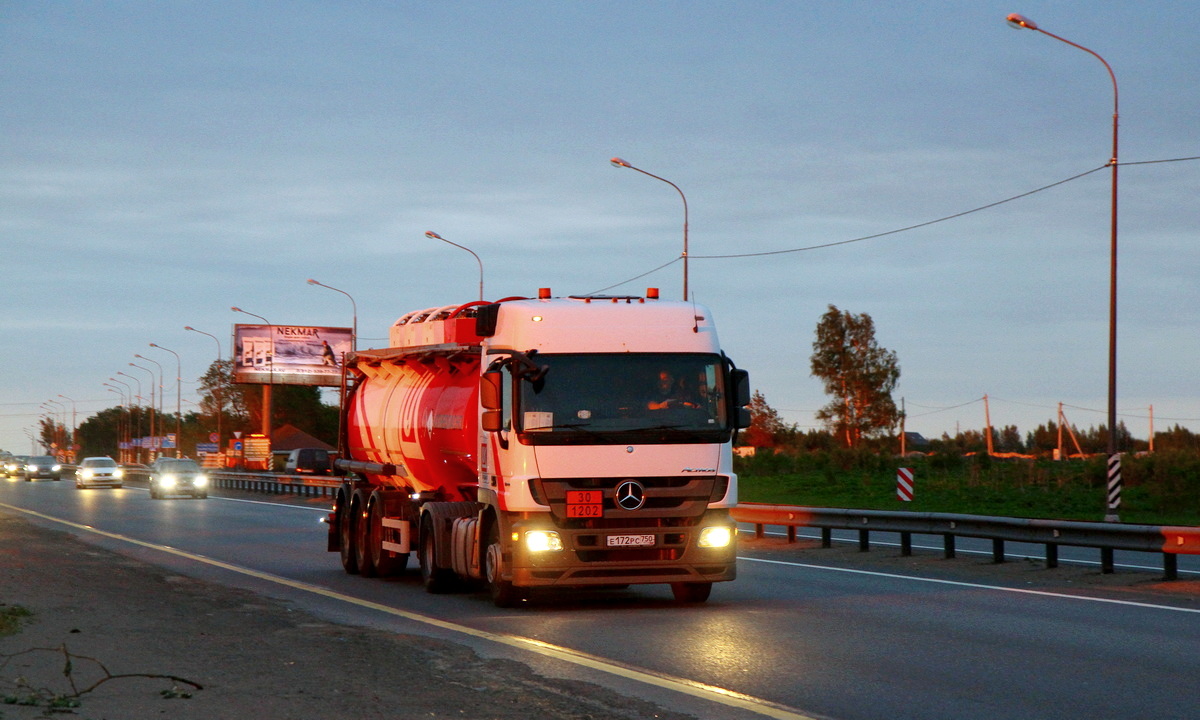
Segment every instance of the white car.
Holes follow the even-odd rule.
[[[92,487],[102,485],[117,488],[123,487],[124,472],[112,458],[105,456],[85,458],[76,469],[76,479],[75,483],[77,488]]]

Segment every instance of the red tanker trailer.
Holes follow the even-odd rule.
[[[553,297],[544,288],[535,299],[515,298],[422,310],[402,316],[392,327],[389,348],[354,352],[345,361],[339,468],[347,474],[331,514],[328,550],[340,552],[345,571],[370,576],[400,573],[415,550],[426,589],[434,593],[482,583],[501,607],[523,599],[530,588],[668,583],[680,602],[706,601],[713,583],[735,577],[734,525],[728,512],[737,502],[737,476],[732,472],[731,445],[735,430],[748,426],[749,380],[721,351],[709,310],[691,303],[660,301],[654,288],[644,297]]]

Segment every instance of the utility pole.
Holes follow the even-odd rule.
[[[993,454],[994,447],[993,449],[992,427],[990,419],[990,410],[989,405],[988,396],[986,393],[983,397],[985,409],[986,437],[986,443],[987,453],[989,456]]]

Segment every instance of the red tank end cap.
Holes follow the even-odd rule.
[[[551,299],[551,288],[539,288],[538,293],[538,299]]]
[[[659,299],[659,288],[655,288],[647,288],[646,295],[647,299],[655,300]]]

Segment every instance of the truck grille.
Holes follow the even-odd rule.
[[[722,476],[705,475],[684,477],[592,478],[537,478],[531,485],[536,500],[550,506],[557,525],[561,527],[588,529],[685,527],[694,524],[705,512],[709,503],[722,499],[728,487],[728,479]],[[568,491],[578,490],[602,491],[602,518],[570,518],[567,513],[566,500]],[[626,510],[618,505],[615,498],[617,488],[623,483],[632,480],[638,483],[645,489],[645,501],[637,510]]]

